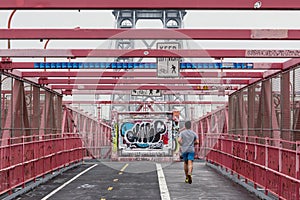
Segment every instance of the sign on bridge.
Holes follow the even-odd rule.
[[[180,62],[180,58],[157,58],[157,76],[160,77],[179,77]],[[170,43],[157,43],[157,49],[164,50],[176,50],[180,48],[180,46],[178,42],[174,42]]]
[[[131,93],[132,96],[150,96],[157,97],[161,96],[161,91],[159,90],[155,90],[149,89],[151,90],[132,90]]]

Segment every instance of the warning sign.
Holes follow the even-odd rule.
[[[157,76],[160,77],[179,77],[180,62],[180,58],[157,58]],[[179,43],[173,42],[171,43],[157,43],[157,49],[164,50],[176,50],[180,48],[180,47]]]

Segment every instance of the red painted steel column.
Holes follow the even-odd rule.
[[[56,117],[55,108],[55,104],[54,100],[55,94],[51,92],[49,92],[49,111],[48,118],[47,122],[51,122],[50,123],[48,126],[50,130],[50,134],[56,134],[56,122],[55,124]]]
[[[25,167],[24,163],[25,155],[25,139],[24,135],[20,136],[22,137],[22,145],[23,143],[22,148],[22,153],[21,151],[22,160],[22,164],[21,162],[22,166],[22,188],[25,188]]]
[[[18,80],[14,80],[12,88],[12,94],[11,101],[8,103],[11,105],[8,105],[9,109],[7,113],[7,115],[4,127],[5,130],[3,132],[2,139],[2,145],[6,145],[7,144],[7,140],[6,139],[11,137],[12,136],[18,136],[13,132],[15,132],[14,128],[21,128],[21,120],[22,118],[20,117],[21,111],[21,107],[22,91],[21,93],[22,87],[22,82]],[[20,136],[20,130],[17,130],[19,134]]]
[[[92,155],[95,156],[96,154],[96,147],[95,143],[96,139],[95,135],[96,137],[94,130],[94,124],[95,122],[91,120],[89,133],[91,136],[91,143],[92,147],[91,145],[92,151]]]
[[[243,89],[245,90],[241,90],[239,94],[240,94],[239,97],[239,109],[241,122],[242,134],[243,136],[247,136],[248,134],[248,117],[246,109],[246,107],[248,99],[247,99],[245,103],[244,94],[245,96],[249,95],[247,93],[247,89]]]
[[[57,98],[56,99],[57,101],[55,105],[56,105],[55,111],[54,114],[56,121],[56,129],[61,129],[62,125],[62,113],[63,115],[62,108],[62,103],[63,97],[61,96],[56,95]],[[62,131],[58,130],[56,132],[57,134],[61,132]]]
[[[21,125],[22,131],[21,135],[24,136],[29,136],[33,133],[31,133],[32,128],[30,122],[30,118],[32,114],[28,112],[28,106],[30,110],[31,98],[32,97],[27,97],[30,99],[28,103],[26,101],[26,87],[24,87],[24,83],[23,82],[22,93],[21,106],[22,106],[21,110],[22,118],[23,125]],[[30,87],[29,85],[30,89],[28,92],[31,93],[31,85]],[[25,140],[27,141],[31,139],[29,138]]]
[[[257,96],[254,98],[257,98],[257,100],[255,100],[255,104],[256,108],[255,111],[257,109],[256,113],[257,117],[255,123],[255,135],[259,137],[262,135],[263,111],[264,107],[263,94],[264,94],[262,84],[261,82],[256,84],[255,85]]]
[[[296,177],[299,181],[300,177],[300,157],[299,159],[300,153],[300,141],[296,141]],[[296,199],[299,199],[300,195],[299,192],[300,194],[300,184],[297,184],[296,189]]]
[[[272,84],[271,79],[269,79],[262,82],[262,92],[263,96],[262,103],[263,108],[262,113],[262,118],[263,136],[266,137],[271,137],[269,138],[279,139],[280,137],[279,127],[276,116],[272,92]],[[276,139],[275,141],[274,145],[279,146],[279,144]]]
[[[77,123],[80,121],[81,115],[78,113],[77,112],[73,112],[72,115],[73,123],[72,127],[73,125],[73,132],[71,133],[75,134],[80,133],[80,125]]]
[[[41,117],[40,110],[40,96],[41,96],[40,92],[40,88],[35,86],[33,86],[32,97],[32,110],[33,108],[32,115],[32,121],[31,126],[33,130],[32,131],[32,135],[39,135]]]
[[[0,142],[1,140],[2,138],[2,126],[4,118],[4,102],[5,98],[4,93],[2,95],[2,74],[0,71],[0,108],[1,106],[0,112]],[[1,160],[0,162],[0,170],[1,168]],[[1,142],[0,143],[0,147],[1,146]],[[1,153],[0,155],[1,157]],[[1,151],[2,153],[2,150]]]
[[[288,71],[281,74],[281,91],[280,96],[281,96],[280,100],[281,112],[281,137],[277,138],[280,139],[280,138],[284,140],[291,141],[293,137],[292,136],[290,131],[291,125],[291,104],[290,100],[291,98],[290,94],[291,96],[290,90],[291,92],[290,77],[290,72]],[[283,144],[283,147],[289,148],[290,147],[286,145],[288,144]]]
[[[54,121],[55,117],[54,108],[54,94],[47,91],[45,96],[46,102],[46,109],[45,116],[46,116],[45,120],[45,124],[46,134],[52,134],[54,133],[55,125]]]
[[[100,125],[99,121],[97,121],[96,126],[96,131],[95,129],[96,137],[96,151],[97,149],[96,157],[100,159],[101,159],[101,142],[100,144],[101,140],[101,132]]]
[[[237,114],[236,112],[237,108],[236,104],[237,98],[237,93],[234,94],[229,96],[229,100],[228,113],[229,118],[228,121],[229,121],[228,126],[228,133],[231,134],[236,134],[236,126],[237,128],[236,123]]]
[[[11,151],[12,145],[11,138],[9,137],[7,141],[7,145],[9,150],[8,153],[8,155],[11,155],[12,149]],[[10,187],[11,187],[12,183],[12,177],[10,176],[8,176],[8,181],[7,179],[8,183],[8,187],[6,188],[10,188],[9,193],[10,194],[12,194],[12,191]],[[11,166],[13,164],[11,164],[12,162],[10,158],[8,160],[9,165],[7,166]],[[9,173],[11,169],[9,169],[8,172]]]
[[[225,117],[226,129],[224,129],[224,133],[228,134],[228,130],[229,120],[228,116],[229,118],[228,111],[228,106],[226,106],[224,110],[225,113]]]
[[[46,126],[45,128],[46,122],[46,112],[47,108],[46,110],[47,105],[45,104],[47,104],[45,94],[46,96],[47,91],[45,91],[44,97],[40,103],[41,103],[42,111],[41,117],[40,120],[40,124],[39,135],[43,136],[44,134],[45,136],[46,130],[45,131]]]
[[[256,94],[255,91],[255,85],[252,85],[248,87],[248,93],[247,97],[248,101],[248,117],[247,115],[248,121],[248,135],[251,136],[255,136],[255,102],[256,104],[255,99]]]
[[[66,107],[64,105],[63,109],[63,113],[62,124],[61,128],[62,126],[61,130],[62,128],[61,133],[63,134],[64,133],[68,133],[68,127],[67,122],[68,124],[67,116],[67,112],[68,112]]]
[[[209,118],[210,117],[206,117],[205,120],[206,120],[207,128],[207,133],[210,134],[211,132],[211,126]]]
[[[83,115],[83,120],[82,135],[83,141],[85,145],[86,149],[87,149],[89,148],[88,144],[88,140],[87,127],[87,117],[86,119]],[[84,156],[88,156],[86,155],[88,153],[86,153],[85,154]],[[84,152],[88,152],[86,151]]]
[[[67,116],[68,120],[68,124],[69,132],[70,133],[73,135],[75,132],[76,134],[75,128],[77,131],[77,127],[74,127],[74,121],[73,121],[74,119],[73,114],[77,113],[72,110],[67,109],[68,113],[67,111],[68,115]]]

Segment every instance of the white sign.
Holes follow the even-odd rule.
[[[155,90],[149,89],[151,90],[132,90],[131,93],[132,96],[152,96],[157,97],[161,96],[161,91],[159,90]]]
[[[157,76],[160,77],[179,77],[180,62],[180,58],[165,58],[161,57],[163,58],[157,58]],[[180,47],[179,43],[173,42],[171,43],[157,43],[157,49],[164,50],[176,50],[180,48]]]

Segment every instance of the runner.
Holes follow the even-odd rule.
[[[192,178],[193,164],[195,152],[194,144],[199,144],[199,141],[198,136],[195,132],[191,130],[191,121],[187,121],[186,120],[185,125],[186,130],[182,131],[179,136],[178,141],[181,145],[182,157],[183,157],[184,165],[184,169],[186,177],[185,182],[191,184],[192,182]]]

